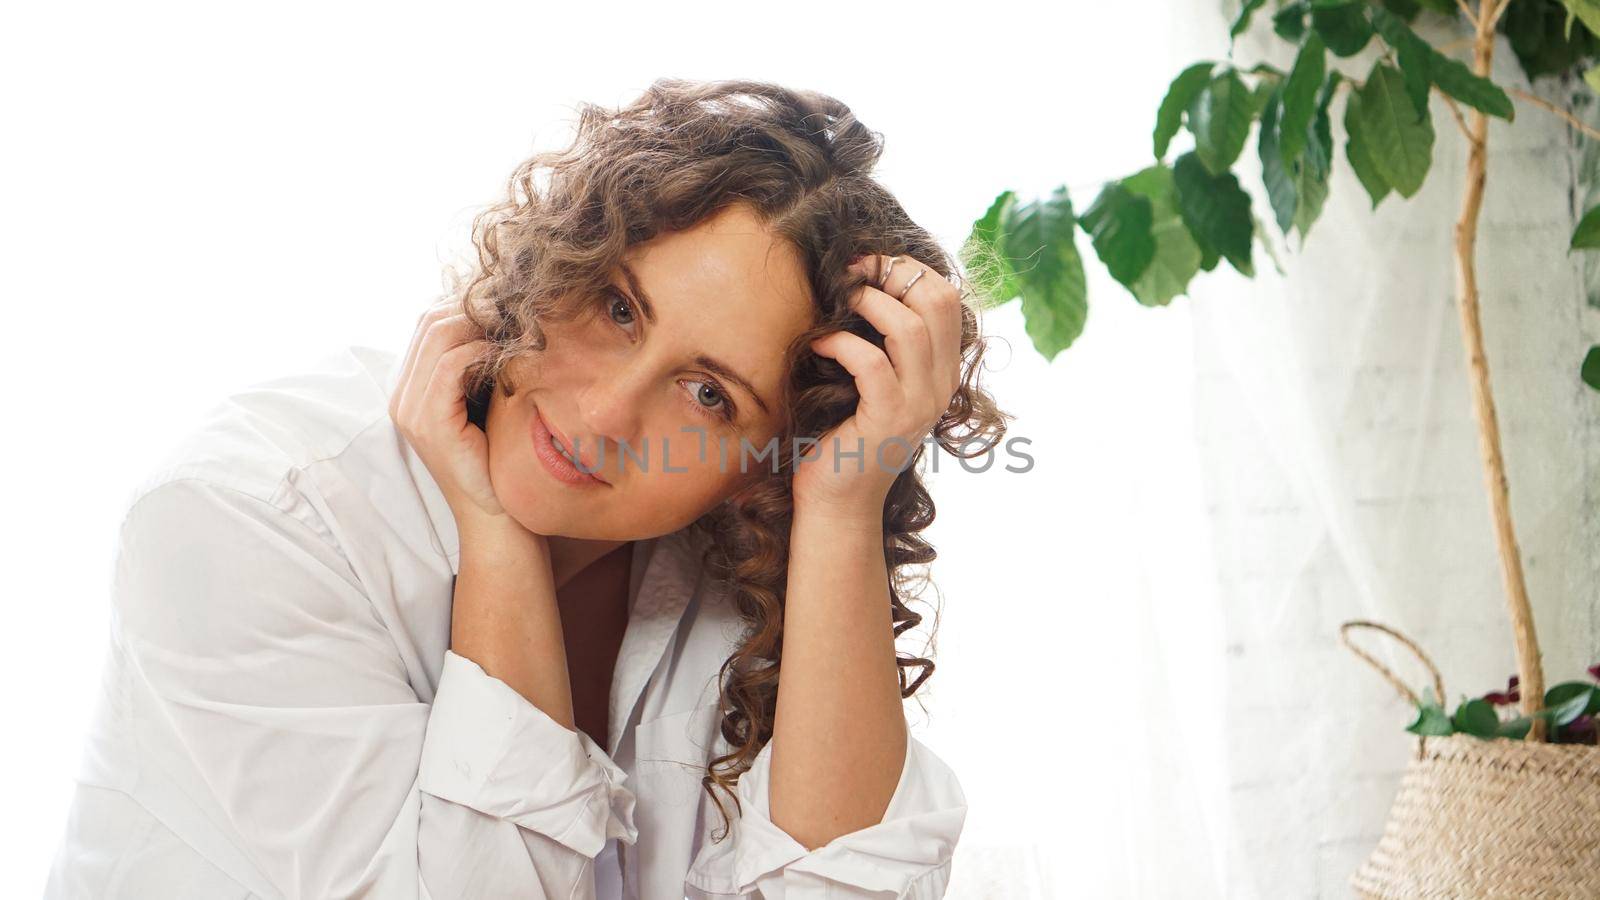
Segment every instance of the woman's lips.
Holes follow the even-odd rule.
[[[531,435],[535,453],[548,471],[559,480],[575,486],[600,486],[609,484],[596,475],[582,471],[575,465],[555,446],[552,435],[535,405],[534,414],[531,418]]]

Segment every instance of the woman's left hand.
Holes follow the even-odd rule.
[[[823,506],[831,510],[879,518],[889,489],[909,458],[949,407],[961,381],[962,300],[957,287],[926,265],[909,256],[866,255],[848,267],[870,277],[851,301],[852,308],[887,338],[883,349],[855,334],[839,330],[811,342],[815,353],[835,359],[853,376],[860,398],[855,415],[822,437],[815,448],[807,448],[795,472],[793,487],[796,506]]]

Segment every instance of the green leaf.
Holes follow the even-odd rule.
[[[983,216],[974,222],[971,233],[963,244],[959,256],[977,290],[981,308],[991,308],[1005,303],[1016,297],[1020,290],[1010,263],[999,251],[999,239],[1016,202],[1015,191],[1006,190],[997,196]]]
[[[1313,0],[1310,10],[1313,28],[1321,37],[1329,50],[1341,57],[1353,56],[1365,48],[1374,33],[1367,15],[1368,4],[1354,0]]]
[[[1581,682],[1563,682],[1548,689],[1544,698],[1544,706],[1552,711],[1552,721],[1557,727],[1566,725],[1585,713],[1595,698],[1596,685]]]
[[[1333,152],[1333,130],[1328,109],[1339,81],[1339,72],[1333,72],[1319,93],[1312,94],[1309,107],[1315,112],[1306,124],[1291,131],[1282,118],[1284,105],[1288,100],[1288,84],[1269,109],[1261,114],[1258,148],[1261,153],[1261,173],[1278,227],[1287,240],[1292,229],[1299,229],[1302,244],[1326,204]],[[1283,150],[1291,133],[1301,136],[1302,152],[1291,159]]]
[[[1152,230],[1156,246],[1155,255],[1146,270],[1129,288],[1139,302],[1146,306],[1163,306],[1187,290],[1188,285],[1200,268],[1201,251],[1182,219],[1177,206],[1176,189],[1172,171],[1162,163],[1123,179],[1122,186],[1149,201],[1152,208],[1153,223]]]
[[[1250,92],[1250,120],[1254,121],[1266,106],[1268,102],[1277,91],[1281,83],[1282,78],[1261,78]]]
[[[1269,231],[1260,219],[1252,213],[1253,237],[1265,250],[1278,275],[1282,276],[1286,274],[1282,259],[1279,254],[1275,243],[1272,239]]]
[[[1309,10],[1308,3],[1303,0],[1297,0],[1283,6],[1273,15],[1273,29],[1280,37],[1291,42],[1298,43],[1306,31],[1306,16]]]
[[[1600,65],[1592,66],[1585,70],[1583,77],[1586,84],[1594,91],[1600,92]]]
[[[1588,350],[1581,367],[1580,374],[1583,381],[1592,388],[1600,391],[1600,345],[1594,345]]]
[[[1291,72],[1283,87],[1279,148],[1284,160],[1296,160],[1305,146],[1309,126],[1317,107],[1318,92],[1324,81],[1326,51],[1322,40],[1316,33],[1310,33],[1302,44]]]
[[[1138,302],[1146,306],[1163,306],[1179,295],[1186,293],[1189,283],[1199,270],[1201,259],[1201,251],[1180,218],[1155,225],[1153,233],[1156,243],[1156,253],[1145,273],[1129,287]]]
[[[1365,84],[1357,93],[1359,100],[1355,122],[1371,163],[1384,180],[1403,197],[1409,198],[1419,190],[1431,165],[1434,134],[1431,118],[1419,116],[1406,91],[1403,75],[1395,68],[1380,61],[1374,67]]]
[[[1360,93],[1353,92],[1348,98],[1345,115],[1345,125],[1348,135],[1346,146],[1346,157],[1358,179],[1369,196],[1375,209],[1393,188],[1378,169],[1372,157],[1373,152],[1369,145],[1362,112]]]
[[[1514,107],[1508,95],[1494,83],[1475,74],[1462,63],[1438,52],[1398,17],[1383,9],[1375,9],[1372,13],[1372,21],[1385,41],[1398,52],[1400,66],[1406,77],[1407,87],[1414,104],[1422,114],[1426,114],[1428,89],[1435,84],[1448,95],[1487,114],[1510,121],[1514,119]]]
[[[1300,231],[1302,245],[1310,229],[1321,213],[1328,195],[1332,166],[1333,141],[1331,129],[1330,106],[1342,76],[1336,71],[1329,73],[1318,97],[1315,114],[1308,128],[1308,137],[1305,151],[1297,161],[1300,165],[1296,186],[1298,201],[1293,225]]]
[[[1460,704],[1454,716],[1452,722],[1455,730],[1486,739],[1493,739],[1500,731],[1500,722],[1494,708],[1488,701],[1481,699],[1472,699]]]
[[[1420,12],[1421,7],[1417,0],[1383,0],[1383,5],[1390,11],[1408,21],[1412,20]]]
[[[1035,347],[1049,361],[1070,345],[1082,332],[1087,316],[1087,284],[1081,257],[1075,243],[1076,220],[1067,189],[1063,186],[1057,188],[1049,197],[1020,206],[1013,211],[1001,239],[1002,254],[1011,260],[1020,289],[1025,328]]]
[[[1401,18],[1382,8],[1378,8],[1371,11],[1372,23],[1385,42],[1396,51],[1407,93],[1420,117],[1427,114],[1431,86],[1430,61],[1434,52],[1431,45],[1419,38]]]
[[[1290,233],[1298,206],[1297,171],[1294,160],[1285,162],[1282,151],[1282,142],[1279,132],[1279,119],[1282,105],[1278,95],[1274,97],[1262,114],[1258,132],[1258,153],[1262,165],[1263,181],[1277,223],[1286,236]]]
[[[1211,174],[1223,174],[1238,159],[1247,138],[1255,108],[1250,89],[1234,71],[1228,70],[1210,80],[1196,96],[1189,107],[1187,122],[1196,139],[1196,154]]]
[[[1154,219],[1159,224],[1161,220],[1169,216],[1177,217],[1176,196],[1176,189],[1171,169],[1162,163],[1157,163],[1120,180],[1120,184],[1133,193],[1150,201]]]
[[[1572,236],[1569,246],[1569,254],[1572,250],[1600,248],[1600,206],[1596,206],[1587,211],[1579,222]]]
[[[1309,165],[1315,168],[1317,174],[1325,179],[1331,171],[1333,156],[1333,141],[1330,108],[1343,77],[1338,71],[1330,71],[1317,99],[1316,111],[1308,129],[1305,157]]]
[[[1296,162],[1299,168],[1296,187],[1298,201],[1292,225],[1300,232],[1302,246],[1312,225],[1320,216],[1325,204],[1329,191],[1330,169],[1313,167],[1308,154]]]
[[[1215,63],[1203,62],[1188,67],[1174,79],[1159,107],[1153,137],[1155,159],[1162,159],[1166,155],[1171,140],[1181,127],[1182,114],[1209,82]]]
[[[1118,182],[1106,185],[1094,203],[1080,216],[1079,223],[1090,235],[1097,254],[1115,279],[1129,287],[1144,271],[1155,254],[1155,242],[1152,234],[1153,212],[1150,200],[1129,191]]]
[[[1454,728],[1451,717],[1437,702],[1428,701],[1418,704],[1417,716],[1404,730],[1415,734],[1430,736],[1445,736],[1454,733]]]
[[[1237,16],[1230,29],[1230,39],[1234,38],[1243,33],[1248,29],[1253,14],[1264,4],[1265,0],[1244,0]]]
[[[1509,121],[1515,120],[1515,107],[1506,92],[1492,82],[1475,74],[1462,63],[1433,51],[1429,65],[1430,78],[1445,93],[1466,104],[1487,114]]]
[[[1429,103],[1432,84],[1430,69],[1430,47],[1419,39],[1400,43],[1397,48],[1397,62],[1401,72],[1406,93],[1419,119],[1429,114]],[[1374,19],[1385,17],[1405,28],[1404,23],[1380,8],[1374,11]]]
[[[1579,19],[1591,33],[1600,33],[1600,0],[1562,0],[1572,15]]]
[[[1242,275],[1253,276],[1252,253],[1253,224],[1249,197],[1230,171],[1215,175],[1208,171],[1195,152],[1179,156],[1173,166],[1180,215],[1202,251],[1202,269],[1207,258],[1225,257]]]
[[[1502,723],[1498,727],[1497,732],[1498,736],[1516,740],[1524,739],[1531,729],[1531,719],[1524,717],[1518,717]]]

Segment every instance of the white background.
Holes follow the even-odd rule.
[[[1221,16],[1174,13],[1157,0],[1112,3],[932,5],[608,4],[33,4],[13,12],[0,35],[4,144],[0,148],[0,236],[4,249],[6,436],[0,451],[9,514],[0,520],[9,613],[0,671],[7,692],[6,815],[0,817],[0,897],[37,895],[59,838],[106,641],[110,549],[127,491],[198,416],[233,388],[288,372],[348,342],[403,348],[416,315],[440,289],[441,261],[464,251],[470,214],[497,197],[511,168],[534,148],[560,143],[576,102],[625,103],[656,77],[754,77],[834,93],[888,139],[880,174],[914,217],[954,248],[1001,188],[1032,198],[1066,181],[1083,209],[1103,181],[1146,164],[1155,105],[1179,65],[1223,46]],[[1203,706],[1151,705],[1150,696],[1215,697],[1220,643],[1193,434],[1190,302],[1141,310],[1091,262],[1092,313],[1082,341],[1048,366],[1024,337],[1015,305],[987,314],[984,327],[997,337],[987,380],[1037,463],[1030,474],[963,475],[947,456],[935,486],[941,621],[919,734],[957,769],[972,804],[950,896],[1113,896],[1184,878],[1223,879],[1220,721]],[[1152,735],[1183,735],[1181,765]]]

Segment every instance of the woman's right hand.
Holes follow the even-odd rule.
[[[487,433],[469,420],[462,381],[465,370],[487,349],[490,341],[469,339],[475,331],[456,299],[442,301],[421,314],[388,407],[389,413],[401,434],[418,454],[441,489],[460,526],[465,518],[490,522],[510,520],[494,493],[489,475]]]
[[[475,330],[456,302],[444,301],[427,310],[419,320],[390,401],[389,414],[403,437],[419,455],[450,505],[458,529],[460,558],[450,606],[450,649],[505,684],[569,730],[576,730],[561,620],[547,538],[525,529],[505,511],[495,495],[489,476],[487,434],[469,419],[462,377],[490,342],[475,339]]]

